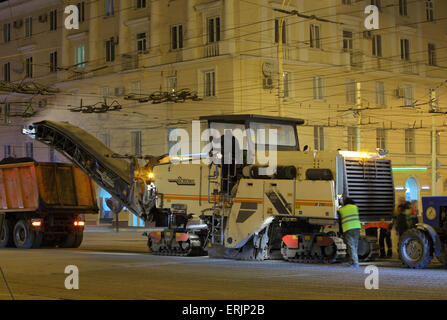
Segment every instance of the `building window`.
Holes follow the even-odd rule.
[[[25,145],[25,156],[28,158],[34,158],[33,147],[33,142],[26,142]]]
[[[344,29],[343,34],[343,48],[344,52],[351,52],[353,48],[353,33],[350,31],[345,31]]]
[[[320,150],[320,151],[324,150],[324,127],[320,126],[314,126],[314,149],[316,150]]]
[[[372,38],[372,52],[373,56],[380,57],[382,57],[382,40],[381,35],[374,35]]]
[[[8,62],[3,65],[3,80],[7,82],[10,82],[10,62]]]
[[[280,22],[282,20],[278,19],[275,19],[275,43],[277,43],[279,42],[279,38]],[[286,42],[286,24],[285,20],[283,20],[282,27],[282,43],[285,44]]]
[[[25,37],[31,37],[32,35],[32,17],[27,17],[25,20]]]
[[[11,157],[11,145],[7,144],[5,145],[4,146],[4,158],[8,158]]]
[[[49,150],[49,162],[57,162],[57,159],[55,149],[52,147],[50,147]]]
[[[208,72],[204,72],[204,93],[205,97],[212,97],[216,96],[216,82],[215,71],[206,71]]]
[[[50,11],[50,30],[52,31],[57,30],[57,10],[55,9]]]
[[[33,77],[33,57],[30,57],[26,58],[26,77],[31,78]]]
[[[310,27],[310,47],[313,48],[321,48],[320,35],[320,27],[319,25],[311,24]]]
[[[85,45],[79,45],[75,50],[75,65],[79,68],[84,68],[85,66]]]
[[[429,106],[430,106],[432,111],[437,111],[439,107],[439,101],[438,90],[435,88],[430,88],[429,91],[430,100],[429,101]]]
[[[114,14],[114,0],[106,0],[106,16],[113,16]]]
[[[324,98],[324,78],[321,76],[314,76],[313,79],[313,96],[315,100],[323,100]]]
[[[131,94],[135,94],[140,95],[141,93],[141,81],[137,80],[138,81],[134,81],[130,82],[130,92]]]
[[[113,62],[115,59],[115,42],[113,36],[111,39],[107,40],[106,41],[106,61],[109,62]]]
[[[173,92],[177,91],[177,76],[170,76],[166,78],[167,82],[167,91],[169,92]]]
[[[351,151],[356,151],[357,149],[357,128],[355,127],[348,127],[348,150]]]
[[[376,82],[376,105],[381,106],[387,105],[386,104],[385,97],[385,93],[384,82],[378,81],[380,82]]]
[[[85,2],[83,1],[78,3],[77,4],[77,5],[79,13],[78,21],[80,22],[84,22],[85,20]]]
[[[403,86],[404,94],[404,106],[413,106],[414,101],[413,96],[413,86],[411,85],[405,85]]]
[[[146,38],[147,34],[145,33],[138,33],[137,36],[137,50],[139,54],[146,53],[147,47],[147,40]]]
[[[10,118],[10,114],[11,108],[10,103],[5,103],[4,106],[4,124],[9,124],[11,123]]]
[[[434,14],[433,1],[431,0],[427,0],[425,1],[426,5],[426,15],[427,21],[434,21]]]
[[[402,39],[400,40],[401,48],[401,59],[404,60],[409,61],[410,59],[410,44],[408,39]]]
[[[100,87],[100,95],[103,97],[110,97],[111,95],[111,90],[109,86],[104,86]]]
[[[55,52],[50,53],[50,72],[52,73],[57,72],[58,62],[57,55],[57,51],[53,51]]]
[[[410,154],[414,154],[415,152],[415,130],[413,129],[405,129],[405,153]]]
[[[4,43],[7,43],[11,41],[11,24],[9,23],[7,23],[3,25],[3,37]]]
[[[108,133],[104,133],[100,135],[100,139],[106,146],[110,148],[110,134]]]
[[[435,44],[428,43],[428,64],[431,66],[436,66],[437,64],[436,48]]]
[[[142,138],[141,131],[134,131],[136,132],[131,132],[131,151],[133,155],[137,156],[141,156],[142,154]]]
[[[351,104],[351,105],[356,103],[356,92],[357,84],[355,79],[347,79],[346,82],[346,100],[347,104]]]
[[[146,0],[137,0],[137,9],[146,8]]]
[[[407,16],[408,14],[408,9],[407,0],[399,0],[399,14],[402,16]]]
[[[171,27],[171,49],[173,49],[174,50],[183,48],[183,26],[181,25],[175,25]]]
[[[168,149],[168,153],[170,153],[172,148],[176,145],[178,140],[178,136],[177,129],[175,128],[168,128],[167,131],[167,136],[168,142],[167,140]],[[177,137],[176,139],[172,140],[171,140],[168,138],[172,135],[171,134],[175,137]],[[173,149],[172,152],[177,151]]]
[[[371,0],[371,5],[373,5],[377,6],[378,9],[381,10],[381,0]]]
[[[440,140],[440,131],[438,130],[436,130],[435,136],[435,140],[436,154],[440,154],[440,145],[441,147]],[[433,146],[432,139],[433,131],[431,131],[430,140],[431,149],[430,147],[431,153],[433,153]]]
[[[219,41],[220,41],[220,17],[216,17],[212,18],[209,18],[208,21],[208,43],[213,43]]]
[[[381,149],[386,150],[387,141],[386,130],[382,128],[377,128],[376,131],[376,147]]]

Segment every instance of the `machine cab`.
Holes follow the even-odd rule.
[[[214,116],[204,116],[199,119],[204,120],[208,122],[208,128],[211,140],[216,140],[216,146],[219,142],[224,146],[223,141],[220,141],[222,137],[230,137],[233,141],[233,148],[235,142],[239,148],[245,152],[253,150],[253,151],[261,149],[265,150],[269,150],[274,146],[275,151],[299,151],[300,149],[298,136],[296,126],[304,123],[304,120],[300,119],[255,115],[218,115]]]

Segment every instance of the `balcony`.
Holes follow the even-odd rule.
[[[418,74],[418,63],[404,60],[405,61],[401,61],[401,73],[405,74],[414,75]]]
[[[125,54],[121,55],[121,71],[125,71],[137,69],[139,66],[139,55],[137,54]]]
[[[379,71],[391,71],[389,70],[388,69],[389,65],[387,60],[380,57],[378,57],[372,60],[372,67]]]
[[[210,57],[219,56],[219,42],[212,42],[214,43],[210,43],[206,45],[205,44],[204,52],[205,50],[204,55],[206,57]]]
[[[351,51],[350,54],[350,63],[351,67],[356,68],[363,68],[363,53],[360,51]]]

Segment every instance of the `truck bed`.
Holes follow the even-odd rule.
[[[89,177],[79,169],[70,164],[52,163],[22,162],[16,163],[0,164],[0,211],[5,212],[28,212],[32,211],[51,212],[72,212],[90,214],[94,214],[98,212],[96,197],[93,184]]]

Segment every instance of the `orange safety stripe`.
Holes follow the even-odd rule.
[[[332,207],[333,207],[333,202],[329,200],[315,200],[301,199],[297,199],[295,202],[296,205],[311,206],[317,206],[321,203],[325,204],[325,206]]]
[[[163,199],[177,200],[181,200],[198,201],[199,199],[204,200],[208,200],[208,196],[203,196],[189,195],[169,194],[163,194]],[[233,201],[237,203],[248,202],[252,202],[256,203],[261,204],[263,203],[263,199],[259,198],[237,198]],[[210,196],[211,201],[215,197],[211,196]],[[219,197],[216,198],[219,200]]]

